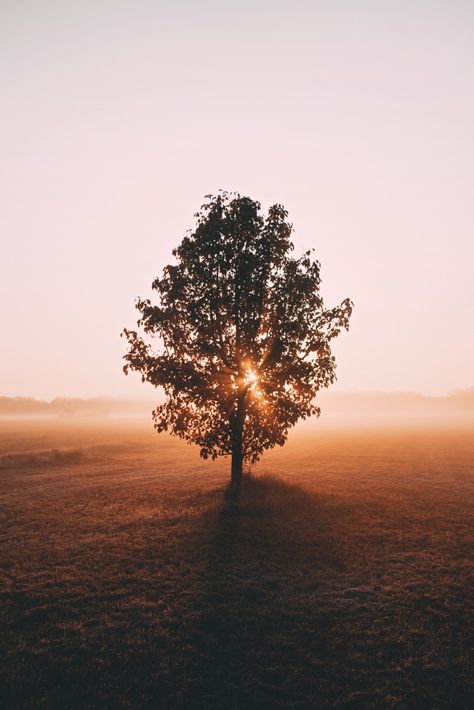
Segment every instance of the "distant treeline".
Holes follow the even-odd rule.
[[[99,398],[84,399],[78,398],[56,398],[50,401],[39,400],[29,397],[0,397],[0,416],[63,416],[104,417],[110,415],[132,415],[150,412],[154,405],[150,402]]]

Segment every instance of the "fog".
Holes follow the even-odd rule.
[[[410,392],[391,393],[387,392],[321,392],[316,401],[321,410],[321,415],[301,422],[296,426],[296,432],[307,432],[322,428],[386,427],[443,425],[448,426],[474,426],[474,387],[464,390],[458,390],[445,397],[432,397]],[[58,418],[70,421],[128,419],[151,427],[151,412],[163,398],[158,391],[155,399],[141,400],[94,398],[85,399],[75,398],[56,398],[50,401],[19,397],[0,397],[0,418]]]

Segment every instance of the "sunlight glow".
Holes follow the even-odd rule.
[[[244,384],[250,386],[250,388],[252,388],[256,385],[258,381],[258,377],[257,373],[253,370],[251,369],[247,369],[244,376]]]
[[[250,368],[246,368],[244,373],[243,382],[246,387],[253,398],[262,399],[263,393],[259,386],[259,377],[256,371]]]

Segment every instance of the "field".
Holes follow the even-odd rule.
[[[1,708],[347,708],[474,708],[472,661],[473,639],[473,579],[474,431],[402,429],[360,431],[317,428],[293,437],[285,448],[266,455],[243,486],[238,501],[226,496],[229,461],[202,462],[195,450],[164,435],[156,436],[148,423],[85,424],[19,420],[0,423],[1,625]]]

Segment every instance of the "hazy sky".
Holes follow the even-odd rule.
[[[110,395],[150,396],[152,388],[120,372],[125,345],[118,335],[124,326],[134,326],[134,297],[148,294],[151,281],[170,259],[171,249],[180,241],[204,195],[222,188],[237,190],[268,204],[283,202],[294,224],[296,249],[314,246],[322,263],[323,293],[329,305],[349,295],[356,304],[351,329],[336,346],[340,390],[411,390],[439,394],[474,384],[474,3],[470,0],[290,0],[235,1],[6,0],[0,1],[0,60],[1,124],[0,394],[42,397]]]

